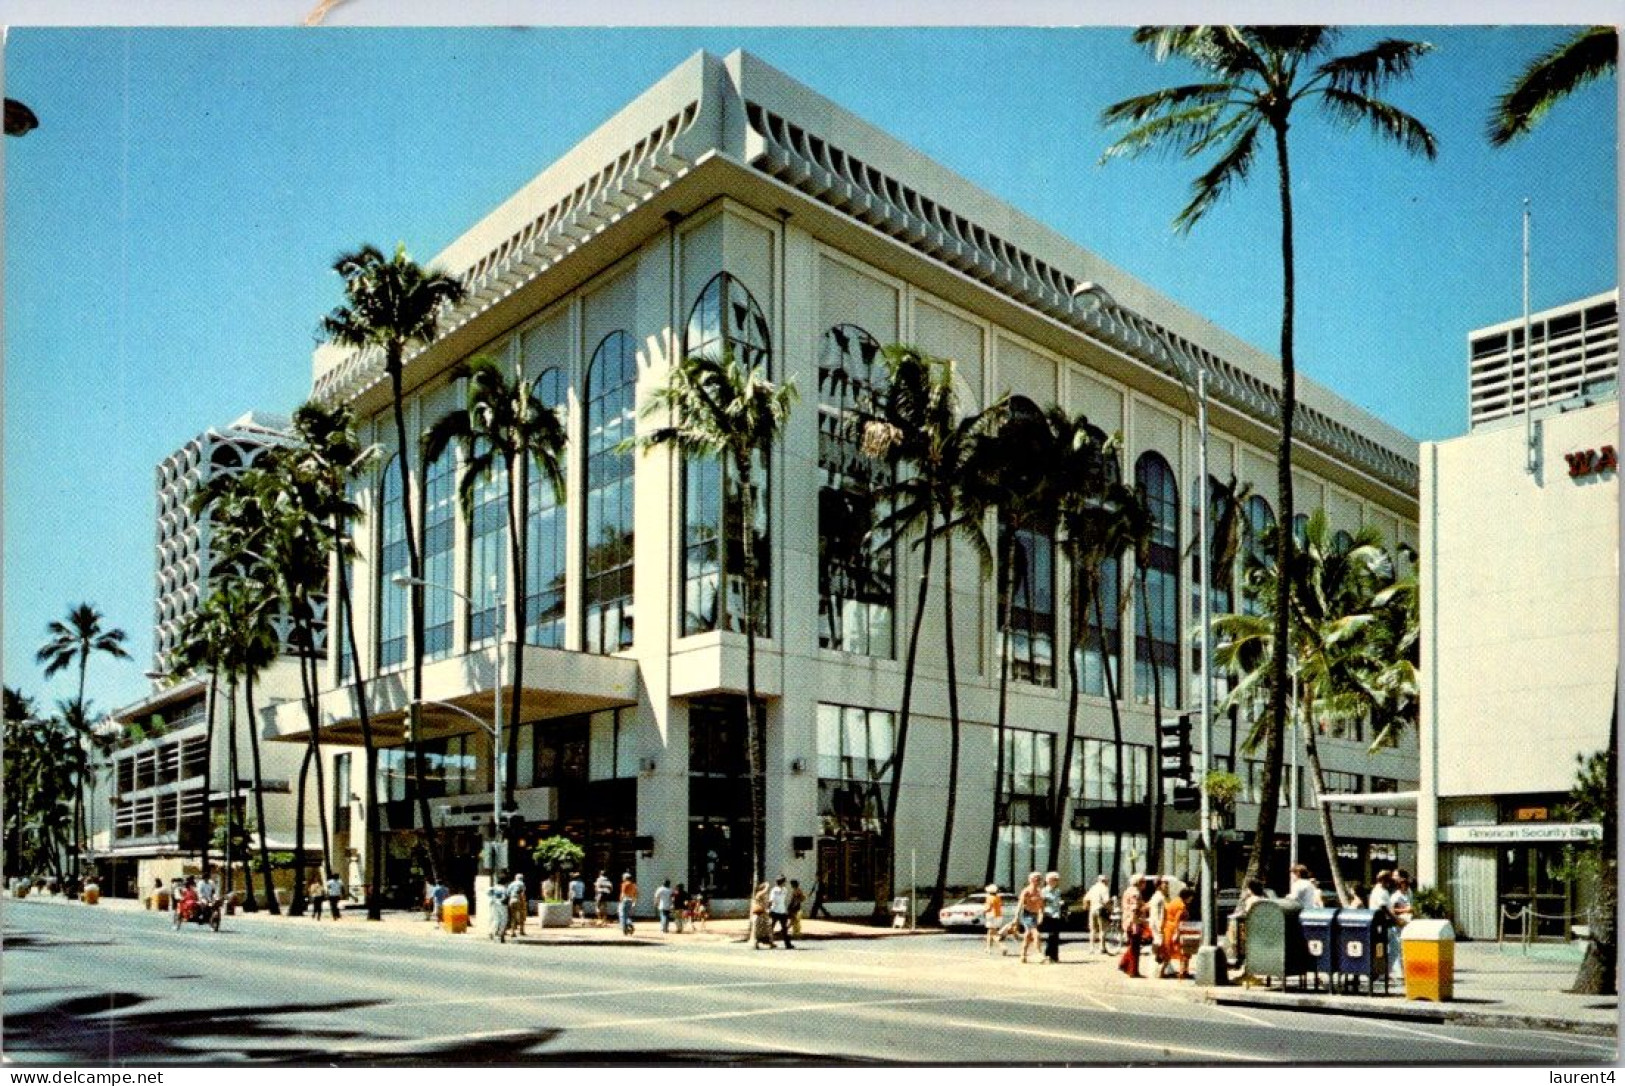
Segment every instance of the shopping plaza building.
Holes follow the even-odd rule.
[[[854,402],[885,375],[877,349],[901,341],[954,360],[972,407],[1009,393],[1043,407],[1055,402],[1121,437],[1123,471],[1144,487],[1157,517],[1146,587],[1103,632],[1125,710],[1126,803],[1117,805],[1103,667],[1088,658],[1061,864],[1069,886],[1110,870],[1113,835],[1126,833],[1125,873],[1146,857],[1154,671],[1170,714],[1192,706],[1197,438],[1188,359],[1209,370],[1211,479],[1251,484],[1254,529],[1274,521],[1279,363],[746,53],[692,56],[476,224],[429,263],[461,279],[469,296],[404,364],[408,430],[419,435],[463,401],[453,366],[481,353],[523,370],[569,423],[565,499],[536,487],[530,501],[528,569],[506,569],[500,480],[485,486],[467,517],[456,502],[457,450],[425,465],[417,448],[396,448],[388,382],[377,354],[320,347],[313,358],[313,396],[350,405],[383,458],[371,485],[356,488],[363,515],[349,581],[374,724],[384,744],[378,772],[387,891],[410,899],[421,855],[408,796],[407,705],[412,655],[406,593],[393,582],[407,567],[394,456],[408,456],[427,579],[422,737],[433,816],[449,845],[452,881],[469,884],[492,810],[492,692],[521,685],[518,865],[537,838],[561,832],[586,847],[588,872],[631,870],[647,886],[669,878],[728,900],[746,895],[750,859],[739,550],[729,546],[717,465],[622,446],[666,421],[640,412],[680,356],[727,351],[798,387],[800,400],[767,461],[764,592],[757,680],[767,722],[767,865],[854,909],[868,907],[882,865],[876,792],[889,768],[920,554],[909,546],[855,557],[835,544],[877,473],[856,445]],[[993,832],[1003,884],[1044,866],[1066,706],[1065,562],[1049,540],[1031,539],[1033,587],[1017,600],[1003,780],[995,780],[1000,645],[996,592],[968,550],[957,553],[954,608],[963,734],[949,882],[980,885]],[[1417,443],[1322,388],[1300,379],[1295,491],[1299,511],[1325,508],[1335,529],[1376,528],[1389,543],[1416,544]],[[949,734],[940,565],[928,604],[898,816],[897,871],[935,872],[948,784]],[[321,698],[335,822],[352,857],[364,849],[359,718],[346,663],[331,653]],[[1329,788],[1343,794],[1416,789],[1415,744],[1368,754],[1369,737],[1353,726],[1322,743]],[[1353,878],[1413,854],[1414,816],[1381,807],[1339,812],[1340,860]],[[1234,723],[1220,717],[1213,750],[1246,784],[1235,825],[1252,826],[1259,767],[1237,748]],[[497,671],[496,637],[515,638],[510,599],[518,579],[527,598],[523,672]],[[1167,868],[1188,873],[1190,816],[1169,814]],[[302,743],[306,720],[296,703],[269,712],[275,735]],[[1316,862],[1310,789],[1302,787],[1304,855]],[[1239,595],[1228,571],[1213,595],[1221,606]],[[1093,282],[1114,301],[1075,292]],[[1131,593],[1130,568],[1113,590]]]
[[[1469,334],[1472,430],[1463,437],[1422,445],[1422,692],[1418,875],[1447,891],[1459,933],[1478,939],[1524,932],[1564,937],[1589,918],[1590,885],[1573,874],[1573,854],[1601,837],[1601,825],[1577,820],[1563,810],[1577,781],[1578,759],[1606,750],[1617,692],[1619,589],[1618,378],[1617,295],[1611,292],[1531,315],[1528,356],[1521,318]]]

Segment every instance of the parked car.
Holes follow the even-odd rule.
[[[986,892],[974,892],[939,910],[938,917],[940,926],[946,930],[985,931],[984,921],[987,896]],[[1015,917],[1015,897],[1011,894],[1001,895],[1001,923],[1007,923]]]

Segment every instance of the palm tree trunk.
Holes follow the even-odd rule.
[[[348,577],[348,559],[341,551],[336,559],[340,603],[344,616],[345,629],[341,632],[347,638],[351,661],[352,687],[356,703],[363,744],[365,765],[363,849],[367,867],[366,907],[368,920],[381,921],[381,896],[372,889],[378,886],[379,868],[378,856],[377,749],[371,729],[370,710],[355,627],[351,594]],[[343,522],[335,516],[333,523],[334,540],[344,540]]]
[[[1286,529],[1277,532],[1277,570],[1282,578],[1291,578],[1294,544],[1292,529],[1294,510],[1291,466],[1295,393],[1294,326],[1295,318],[1295,277],[1291,186],[1286,123],[1285,118],[1272,122],[1279,169],[1279,193],[1282,216],[1281,248],[1283,271],[1283,305],[1280,342],[1282,373],[1281,411],[1282,417],[1277,483],[1281,511],[1278,522]],[[1287,720],[1288,659],[1290,643],[1288,608],[1284,601],[1276,609],[1272,667],[1273,683],[1270,691],[1258,822],[1245,877],[1269,884],[1274,858],[1276,828],[1283,770],[1284,736]]]
[[[409,596],[412,658],[411,699],[408,709],[412,770],[409,781],[424,839],[431,878],[438,878],[441,867],[438,841],[432,820],[424,777],[425,762],[421,740],[422,679],[425,653],[423,565],[421,550],[413,519],[411,482],[408,462],[410,448],[406,431],[401,373],[403,347],[393,342],[386,347],[386,369],[391,379],[393,415],[398,445],[397,461],[401,490],[401,505],[411,581]],[[375,896],[381,889],[375,880],[373,887]]]
[[[1117,752],[1118,806],[1121,807],[1121,781],[1122,717],[1118,693],[1105,638],[1104,612],[1097,578],[1092,578],[1090,590],[1099,632],[1098,645],[1106,694],[1113,726],[1114,745]],[[1115,893],[1121,885],[1122,823],[1120,816],[1116,822],[1110,889]]]
[[[1010,631],[1014,589],[1014,572],[1011,561],[1014,535],[1008,532],[1009,543],[1001,542],[1000,568],[1004,571],[1004,582],[1001,587],[999,605],[1000,639],[1000,669],[996,721],[996,746],[994,784],[994,816],[991,822],[984,882],[993,883],[996,878],[997,857],[1001,826],[1000,798],[1004,787],[1008,684],[1010,665]]]
[[[753,881],[756,886],[766,881],[766,850],[765,723],[757,707],[756,662],[755,582],[756,575],[754,519],[755,515],[754,489],[750,454],[735,459],[734,468],[739,480],[743,573],[742,597],[747,654],[746,666],[748,755],[750,763],[750,791]],[[726,561],[723,565],[724,595],[726,591]]]
[[[1334,830],[1330,806],[1324,799],[1325,790],[1324,775],[1319,755],[1313,711],[1313,697],[1305,697],[1303,707],[1306,760],[1309,764],[1315,789],[1316,804],[1320,823],[1322,840],[1330,867],[1338,900],[1346,901],[1345,885],[1337,860]]]
[[[310,744],[316,784],[318,825],[320,830],[322,865],[324,874],[333,861],[332,839],[326,803],[325,773],[321,755],[321,744],[319,732],[319,697],[320,681],[315,645],[315,631],[310,615],[310,604],[307,597],[302,608],[307,631],[304,642],[310,652],[300,658],[302,680],[308,678],[307,722],[310,732]],[[302,852],[299,861],[301,878],[295,881],[303,881]]]
[[[205,878],[209,875],[212,867],[210,856],[213,834],[211,801],[213,778],[212,766],[213,758],[213,745],[216,726],[216,709],[218,680],[217,673],[211,668],[207,693],[204,765],[204,783],[201,814],[202,824],[199,863]]]
[[[267,840],[267,825],[264,806],[264,786],[258,727],[254,706],[254,682],[253,673],[251,669],[245,675],[245,702],[247,710],[254,781],[254,793],[256,809],[258,849],[267,909],[270,914],[277,915],[281,912],[276,898]],[[252,878],[246,880],[252,885]]]
[[[1063,745],[1059,758],[1060,770],[1055,787],[1051,809],[1051,830],[1047,861],[1047,870],[1058,870],[1062,836],[1067,826],[1065,809],[1070,790],[1072,755],[1075,740],[1080,690],[1079,665],[1081,656],[1080,641],[1081,618],[1076,577],[1069,577],[1068,600],[1068,703]],[[1079,871],[1080,882],[1083,873]]]
[[[1591,937],[1571,992],[1589,995],[1617,995],[1618,869],[1617,850],[1618,796],[1618,672],[1605,764],[1603,816],[1599,853],[1602,860],[1597,897],[1590,919]]]
[[[1161,767],[1158,743],[1154,743],[1152,764],[1147,783],[1150,789],[1147,852],[1147,873],[1159,873],[1161,869],[1161,834],[1162,824],[1160,802]],[[1149,606],[1141,608],[1150,656],[1153,696],[1153,737],[1159,736],[1163,707],[1163,694],[1160,663],[1155,659]],[[1149,585],[1143,566],[1140,574],[1143,585]]]
[[[304,756],[301,761],[296,792],[294,851],[295,860],[293,885],[289,913],[292,917],[302,915],[306,910],[306,899],[304,889],[308,873],[304,849],[308,777],[313,754],[312,748],[307,745]]]
[[[225,854],[226,869],[225,878],[225,890],[229,896],[234,886],[234,840],[239,821],[236,802],[238,794],[237,705],[237,676],[228,674],[228,711],[227,716],[228,772],[229,785],[227,804]],[[252,895],[251,881],[249,890]]]
[[[81,753],[80,770],[75,776],[75,805],[70,857],[70,875],[74,882],[78,882],[81,874],[80,861],[81,844],[84,838],[85,824],[85,806],[84,799],[85,777],[84,767],[88,761],[84,754],[84,737],[77,734],[75,740]],[[80,646],[78,668],[78,692],[76,701],[78,722],[82,726],[87,724],[84,700],[84,692],[90,645],[87,641]]]
[[[508,493],[506,505],[510,558],[513,574],[508,593],[513,603],[515,622],[510,709],[505,757],[504,809],[514,808],[518,760],[518,742],[522,708],[523,658],[526,639],[526,567],[528,547],[526,532],[528,521],[528,481],[525,477],[527,461],[523,455],[507,460]],[[514,836],[511,826],[504,827],[510,866],[514,861]],[[498,616],[497,637],[501,638],[505,630],[505,616]],[[498,676],[497,688],[500,694],[502,676]]]
[[[933,554],[934,536],[929,523],[922,540],[921,570],[913,620],[905,661],[902,696],[898,719],[891,777],[883,818],[883,848],[888,880],[876,900],[876,915],[883,916],[889,909],[889,898],[896,881],[896,820],[909,727],[919,642],[928,596],[930,571]]]
[[[950,760],[942,837],[936,880],[925,910],[926,915],[934,918],[943,906],[951,856],[957,796],[961,739],[961,727],[957,687],[957,666],[954,631],[953,593],[953,539],[948,536],[944,548],[944,608],[950,735]]]

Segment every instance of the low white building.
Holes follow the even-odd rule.
[[[1468,436],[1422,445],[1422,642],[1421,787],[1418,816],[1418,877],[1448,891],[1458,932],[1471,938],[1496,938],[1504,916],[1510,932],[1521,933],[1520,910],[1531,908],[1540,935],[1566,935],[1573,923],[1584,923],[1589,897],[1563,870],[1566,850],[1600,836],[1600,825],[1576,823],[1561,812],[1577,777],[1577,758],[1605,750],[1618,678],[1619,538],[1617,345],[1612,356],[1589,360],[1598,381],[1536,405],[1532,418],[1520,414],[1476,426]],[[1614,312],[1612,294],[1543,314]]]

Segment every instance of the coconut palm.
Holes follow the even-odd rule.
[[[465,407],[440,418],[425,438],[424,462],[431,463],[454,441],[461,447],[464,465],[458,492],[465,517],[471,518],[478,486],[500,471],[507,483],[506,511],[510,566],[517,582],[509,593],[515,613],[510,719],[517,725],[521,718],[522,683],[527,621],[524,576],[528,566],[529,538],[522,526],[529,525],[529,470],[539,470],[557,501],[564,500],[567,428],[558,410],[547,405],[538,394],[535,381],[517,373],[510,378],[497,361],[481,355],[454,370],[454,378],[467,379]],[[504,780],[504,806],[512,809],[517,771],[519,727],[509,729]],[[499,619],[497,637],[505,636]],[[499,693],[503,677],[498,675]]]
[[[401,509],[410,575],[409,606],[413,651],[409,728],[413,762],[412,789],[417,801],[417,813],[426,842],[431,877],[437,877],[441,868],[438,842],[431,816],[423,776],[425,762],[420,739],[420,724],[424,654],[424,621],[421,544],[414,526],[402,373],[406,351],[411,344],[427,344],[437,338],[441,313],[462,300],[465,291],[458,279],[420,266],[399,245],[390,259],[369,244],[354,252],[341,255],[333,266],[343,280],[346,302],[322,319],[322,328],[332,342],[341,346],[381,351],[390,386],[397,443]]]
[[[214,626],[215,617],[200,607],[189,612],[182,620],[167,662],[172,675],[208,674],[205,708],[204,780],[200,818],[202,827],[199,833],[199,864],[205,876],[211,872],[211,855],[213,772],[214,765],[213,752],[217,721],[217,703],[222,645]]]
[[[53,619],[48,625],[48,638],[36,652],[36,661],[44,666],[44,674],[47,680],[77,661],[78,675],[76,702],[83,709],[88,662],[92,654],[99,653],[118,659],[129,659],[125,646],[126,634],[121,628],[103,629],[103,614],[90,603],[82,603],[70,609],[65,621]],[[78,880],[80,841],[84,833],[85,812],[82,784],[75,789],[73,825],[74,829],[70,845],[69,877]]]
[[[742,624],[746,638],[746,703],[752,835],[753,881],[758,884],[766,879],[765,722],[756,697],[756,646],[759,618],[757,574],[757,471],[787,421],[797,394],[793,380],[775,386],[762,366],[745,367],[727,350],[718,358],[691,356],[674,365],[666,383],[654,391],[642,414],[666,420],[664,425],[634,440],[642,449],[670,446],[686,457],[714,457],[720,459],[724,509],[736,508],[741,550]]]
[[[883,814],[884,846],[895,882],[895,821],[905,755],[919,636],[928,595],[935,541],[943,540],[944,649],[949,707],[949,771],[938,872],[925,912],[933,915],[941,906],[945,893],[956,805],[961,737],[953,609],[953,542],[963,542],[975,553],[984,576],[991,572],[992,554],[982,531],[983,512],[967,484],[973,481],[982,443],[995,434],[1009,406],[1003,398],[982,411],[970,411],[963,398],[954,362],[897,344],[883,349],[889,383],[880,398],[879,418],[865,427],[864,451],[907,470],[895,472],[887,497],[890,509],[874,530],[886,547],[904,536],[917,535],[921,553],[922,573],[907,656],[889,793]]]
[[[1557,103],[1588,84],[1617,70],[1619,44],[1617,27],[1593,26],[1583,28],[1531,62],[1511,83],[1492,109],[1487,126],[1488,138],[1493,146],[1501,147],[1528,133]]]
[[[1297,106],[1317,105],[1322,114],[1345,127],[1363,125],[1407,152],[1435,158],[1436,138],[1420,120],[1375,96],[1411,72],[1430,44],[1389,38],[1351,54],[1331,55],[1341,33],[1336,28],[1308,26],[1183,26],[1138,28],[1133,41],[1150,49],[1158,60],[1178,56],[1202,72],[1202,82],[1165,88],[1118,102],[1103,111],[1105,123],[1127,125],[1128,131],[1105,151],[1104,159],[1167,150],[1191,159],[1214,153],[1212,164],[1194,180],[1192,198],[1173,221],[1177,229],[1188,231],[1251,173],[1261,140],[1273,143],[1282,226],[1281,425],[1277,467],[1281,522],[1290,525],[1295,517],[1291,465],[1296,400],[1294,347],[1296,294],[1293,209],[1288,135]],[[1277,621],[1263,787],[1257,828],[1246,876],[1268,880],[1280,794],[1287,680],[1288,620],[1283,610]],[[1284,569],[1292,566],[1293,532],[1277,532],[1277,564]]]

